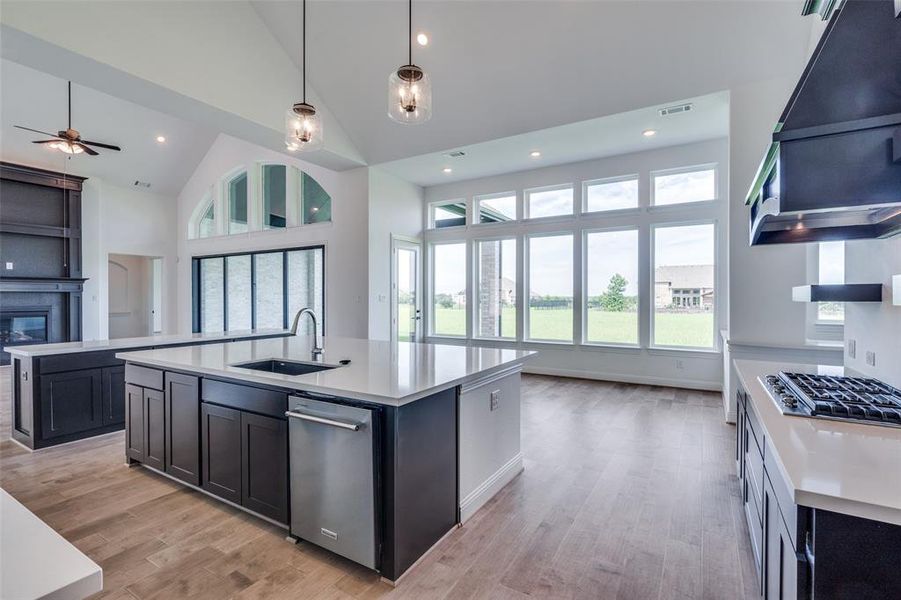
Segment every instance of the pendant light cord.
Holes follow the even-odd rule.
[[[412,0],[409,0],[408,5],[408,64],[412,65],[412,4]]]
[[[303,0],[302,5],[302,63],[303,95],[303,103],[306,103],[306,78],[305,74],[306,66],[306,0]]]

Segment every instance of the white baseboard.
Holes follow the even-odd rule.
[[[580,371],[552,368],[536,367],[526,364],[522,372],[532,374],[547,375],[594,380],[619,382],[709,391],[722,391],[722,383],[703,380],[685,379],[674,379],[662,377],[640,375],[628,375],[590,371]]]
[[[522,453],[517,453],[514,457],[499,469],[468,495],[460,501],[460,524],[464,523],[471,517],[486,503],[493,497],[508,483],[524,470]]]

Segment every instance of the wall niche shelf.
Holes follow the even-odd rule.
[[[792,299],[796,302],[881,302],[883,294],[883,284],[840,284],[826,285],[812,284],[814,285],[797,286],[792,288]]]

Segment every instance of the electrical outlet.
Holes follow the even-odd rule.
[[[875,352],[871,351],[867,351],[866,354],[866,363],[870,366],[875,367],[876,365],[876,357]]]
[[[6,271],[7,270],[13,270],[14,268],[14,263],[9,261],[8,260],[5,264]]]
[[[682,360],[680,359],[681,360],[676,360],[676,368],[680,370],[684,369],[684,364]]]
[[[499,405],[500,395],[500,390],[496,390],[491,392],[490,397],[490,411],[493,411],[497,409]]]
[[[856,341],[850,338],[847,343],[847,353],[848,357],[852,359],[856,358]]]

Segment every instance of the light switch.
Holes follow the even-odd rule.
[[[867,351],[866,354],[866,364],[867,364],[874,367],[876,366],[876,361],[875,352],[871,351]]]
[[[500,390],[496,390],[491,392],[490,397],[490,411],[493,411],[497,409],[499,405],[500,395]]]
[[[847,351],[848,357],[852,359],[856,358],[856,341],[850,338],[847,343]]]

